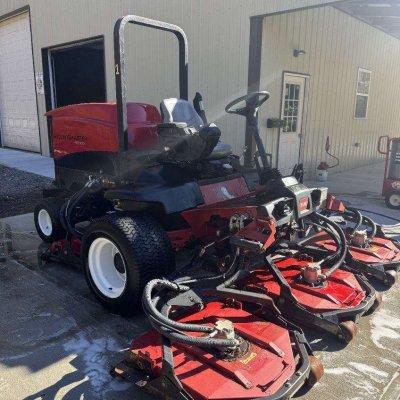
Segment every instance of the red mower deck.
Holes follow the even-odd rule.
[[[213,326],[231,321],[235,337],[241,340],[238,353],[228,357],[215,348],[207,348],[175,342],[171,342],[155,330],[149,331],[132,342],[126,359],[112,370],[114,374],[133,381],[150,392],[163,398],[203,400],[254,399],[276,400],[291,398],[305,382],[311,388],[323,375],[323,367],[319,360],[313,356],[310,348],[302,333],[288,328],[281,317],[275,322],[258,317],[242,309],[241,303],[226,299],[222,301],[212,301],[205,304],[202,310],[190,308],[186,310],[186,316],[176,320],[181,323]],[[194,332],[192,337],[204,337],[208,335]]]
[[[356,323],[361,316],[375,305],[378,306],[381,300],[375,300],[375,290],[370,286],[365,278],[340,269],[336,270],[325,283],[315,287],[300,280],[302,271],[311,262],[305,260],[304,256],[276,255],[269,259],[269,265],[262,269],[256,269],[243,281],[240,287],[244,290],[264,293],[274,299],[278,307],[286,318],[302,326],[315,327],[330,332],[347,342],[351,341],[358,331]],[[327,270],[323,269],[322,274]]]
[[[400,250],[391,240],[375,237],[364,246],[349,246],[346,261],[350,267],[360,273],[362,273],[368,277],[373,277],[381,281],[391,287],[396,281],[398,272],[400,265]],[[325,232],[321,232],[301,243],[304,245],[335,252],[336,246],[334,242]]]

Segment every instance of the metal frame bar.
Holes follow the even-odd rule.
[[[117,20],[114,29],[114,60],[117,109],[117,116],[119,143],[119,150],[123,152],[128,150],[128,133],[127,110],[127,83],[125,59],[125,44],[124,31],[127,24],[130,23],[172,33],[177,37],[179,44],[179,75],[180,97],[188,101],[188,44],[185,32],[179,27],[175,25],[134,15],[127,15]]]

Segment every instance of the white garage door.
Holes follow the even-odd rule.
[[[2,145],[9,147],[32,151],[40,152],[40,145],[36,99],[30,29],[29,15],[26,13],[0,22],[0,113]]]

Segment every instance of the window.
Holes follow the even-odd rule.
[[[371,71],[362,68],[358,68],[358,75],[356,91],[356,100],[354,117],[359,119],[367,117],[367,113],[369,96],[370,89],[371,75]]]
[[[282,119],[285,121],[283,128],[283,132],[288,133],[292,133],[297,131],[297,127],[299,115],[300,92],[301,88],[300,84],[285,82],[284,102],[283,115]]]

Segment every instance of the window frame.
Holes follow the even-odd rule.
[[[365,68],[359,67],[358,66],[357,75],[357,76],[355,88],[355,100],[354,105],[353,118],[357,120],[363,120],[368,118],[369,100],[370,95],[371,93],[372,71]],[[358,92],[359,79],[361,71],[362,72],[369,73],[370,78],[369,81],[368,94]],[[365,116],[360,117],[356,116],[357,106],[357,102],[358,96],[366,97],[367,99],[367,104],[365,114]]]

